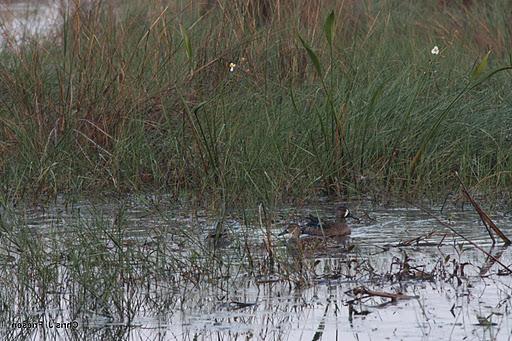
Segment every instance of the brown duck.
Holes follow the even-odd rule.
[[[351,218],[359,220],[357,217],[353,216],[349,210],[346,206],[337,206],[336,209],[336,216],[335,221],[325,222],[320,221],[317,217],[310,215],[308,219],[310,220],[308,224],[301,230],[302,234],[310,235],[314,236],[337,237],[342,237],[347,236],[351,234],[351,227],[347,224],[346,219]]]

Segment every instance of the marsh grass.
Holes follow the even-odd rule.
[[[357,293],[366,290],[386,291],[391,295],[397,292],[414,293],[414,286],[432,286],[442,291],[444,285],[455,289],[445,293],[455,301],[466,294],[464,287],[475,289],[475,281],[482,281],[477,272],[486,269],[480,276],[495,276],[496,272],[487,273],[494,263],[487,258],[482,268],[483,257],[477,257],[464,243],[438,231],[435,237],[430,233],[410,244],[382,245],[364,251],[357,246],[339,252],[331,249],[324,255],[293,255],[286,251],[285,243],[274,235],[282,224],[288,222],[290,217],[279,217],[261,208],[245,212],[243,223],[230,226],[229,217],[224,217],[232,242],[228,247],[220,248],[207,244],[209,222],[195,217],[181,220],[178,210],[159,211],[157,206],[149,205],[143,215],[152,217],[148,220],[134,220],[133,214],[140,215],[143,204],[137,203],[137,211],[132,213],[124,202],[111,206],[109,211],[92,208],[71,210],[61,216],[43,215],[45,224],[36,224],[18,211],[5,210],[0,221],[1,286],[0,293],[2,335],[11,338],[35,337],[43,328],[22,329],[10,327],[9,323],[78,321],[79,329],[43,331],[57,336],[118,339],[128,338],[142,324],[146,327],[147,319],[158,321],[158,328],[175,328],[173,314],[211,314],[211,310],[221,313],[258,305],[267,311],[270,307],[296,314],[303,290],[310,288],[334,287],[344,291],[337,299],[338,309],[371,310],[377,306],[381,309],[395,302]],[[272,300],[268,308],[264,303],[250,301],[250,290],[266,292]],[[430,249],[420,243],[435,240]],[[273,326],[283,326],[284,321],[272,321]],[[147,221],[160,221],[148,228]],[[326,309],[333,296],[328,297]],[[289,296],[278,296],[287,291]]]
[[[413,1],[350,1],[317,3],[308,1],[222,1],[205,7],[186,1],[171,2],[133,0],[119,4],[94,1],[62,9],[62,24],[55,35],[20,45],[5,45],[0,53],[0,165],[4,198],[67,192],[107,190],[120,191],[160,190],[193,197],[200,201],[231,203],[245,201],[264,202],[270,205],[286,200],[305,198],[321,193],[349,194],[391,192],[414,196],[443,193],[457,185],[449,175],[456,168],[466,182],[487,193],[510,190],[511,109],[509,91],[510,71],[505,70],[476,85],[493,71],[510,64],[510,13],[505,2],[496,1],[460,6],[444,2],[427,4]],[[441,48],[439,56],[429,53],[434,44]],[[230,62],[237,64],[232,73],[228,70]]]
[[[37,324],[64,321],[76,321],[91,334],[96,327],[104,334],[109,329],[115,329],[120,332],[126,327],[136,327],[143,316],[171,316],[176,312],[189,309],[212,297],[222,302],[228,302],[233,291],[257,280],[283,281],[291,286],[305,285],[305,272],[287,271],[282,274],[276,273],[277,266],[269,262],[269,252],[260,247],[261,240],[254,238],[254,227],[245,227],[236,233],[231,233],[232,243],[228,251],[208,244],[204,230],[197,228],[194,223],[176,225],[176,216],[165,214],[160,218],[175,220],[172,226],[155,225],[152,229],[145,226],[143,232],[138,232],[127,218],[125,205],[121,204],[112,212],[72,210],[66,218],[50,217],[48,225],[34,225],[17,211],[5,210],[0,221],[0,247],[2,267],[0,274],[2,285],[0,292],[1,311],[4,332],[11,336],[22,337],[21,333],[42,333],[41,328],[13,328],[8,324],[28,322]],[[272,246],[274,263],[285,264],[282,249],[278,243]],[[247,223],[254,224],[262,219],[257,214],[248,216]],[[80,333],[82,328],[55,332]],[[244,241],[251,246],[244,250]],[[103,328],[118,325],[123,328]]]

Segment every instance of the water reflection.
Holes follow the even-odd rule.
[[[192,212],[166,198],[126,198],[117,202],[60,204],[36,208],[18,208],[17,213],[3,219],[26,226],[51,241],[50,235],[67,241],[67,246],[55,244],[63,254],[56,278],[51,285],[40,283],[32,288],[46,291],[35,295],[13,291],[4,284],[1,297],[16,297],[15,304],[3,312],[2,338],[26,338],[33,339],[56,338],[182,340],[284,339],[311,340],[320,337],[325,340],[428,339],[498,338],[510,335],[510,296],[511,278],[496,261],[511,265],[510,249],[497,247],[492,249],[487,233],[474,212],[452,209],[438,215],[455,229],[491,253],[491,258],[453,235],[420,210],[413,207],[383,207],[364,202],[350,203],[354,213],[366,218],[354,225],[350,243],[355,246],[350,252],[318,254],[305,259],[307,280],[315,285],[299,288],[293,280],[285,281],[286,270],[279,261],[275,273],[265,268],[269,258],[262,246],[265,233],[254,218],[252,225],[243,224],[244,219],[234,214],[223,219],[228,232],[238,238],[225,248],[210,248],[204,238],[214,231],[219,218],[202,211]],[[284,208],[275,213],[272,239],[276,258],[286,257],[285,241],[276,236],[288,222],[299,222],[310,213],[331,219],[333,204],[326,203],[305,208]],[[94,244],[98,272],[76,274],[68,264],[90,247],[79,244],[94,237],[95,229],[88,236],[88,226],[104,226],[97,238],[106,241],[102,248]],[[121,287],[111,288],[97,283],[97,292],[84,292],[85,306],[77,306],[74,297],[90,287],[83,278],[98,276],[103,282],[110,268],[122,266],[130,261],[129,278],[111,280]],[[361,286],[377,291],[405,294],[414,298],[390,303],[387,299],[377,297],[357,298],[352,290]],[[0,277],[4,282],[13,278],[13,265],[22,266],[25,255],[13,253],[15,261],[7,260]],[[213,258],[222,259],[222,267],[214,267],[204,278],[195,278],[191,267],[207,266]],[[494,221],[508,236],[512,235],[510,217],[494,213]],[[161,262],[159,255],[185,255],[180,269]],[[44,321],[44,327],[23,330],[9,324],[25,320]],[[401,242],[425,235],[425,244],[395,247]],[[50,328],[49,323],[77,321],[79,328]],[[113,295],[107,307],[101,295]],[[14,277],[14,281],[23,281],[21,270]],[[414,277],[423,271],[434,276]],[[19,310],[31,306],[32,312]],[[259,215],[257,209],[247,215]],[[58,287],[63,283],[74,287]]]
[[[40,1],[11,1],[0,1],[0,46],[5,46],[12,47],[29,39],[34,37],[46,35],[59,21],[60,15],[59,10],[61,7],[61,1],[54,0]]]

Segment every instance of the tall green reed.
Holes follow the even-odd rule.
[[[450,185],[449,171],[456,165],[469,182],[491,192],[496,185],[510,186],[507,129],[508,115],[506,69],[484,82],[467,82],[467,74],[475,60],[491,47],[488,63],[491,70],[510,64],[505,49],[507,39],[506,12],[479,3],[468,9],[437,7],[433,4],[381,2],[327,2],[318,7],[301,0],[261,7],[239,2],[200,9],[193,4],[131,1],[119,7],[98,2],[66,12],[58,36],[12,48],[4,47],[0,57],[2,143],[0,163],[7,196],[107,188],[114,190],[162,190],[211,202],[263,201],[269,205],[293,198],[304,198],[324,192],[351,193],[391,191],[412,194],[439,191]],[[438,44],[442,50],[433,63],[430,48]],[[500,34],[495,36],[483,34],[484,28]],[[231,72],[230,63],[237,64]]]

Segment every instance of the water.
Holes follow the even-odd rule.
[[[380,206],[364,202],[354,202],[349,205],[362,222],[352,224],[353,233],[348,244],[356,246],[349,252],[343,251],[323,252],[305,259],[303,263],[315,270],[307,273],[308,286],[298,287],[294,281],[283,280],[284,267],[273,273],[264,269],[266,254],[263,247],[264,230],[258,226],[259,212],[257,208],[245,212],[254,224],[247,225],[239,215],[231,214],[225,218],[226,229],[237,240],[229,247],[216,250],[216,256],[224,258],[230,269],[213,269],[211,278],[181,280],[177,286],[167,280],[152,280],[149,287],[123,288],[124,301],[134,304],[132,319],[127,320],[120,315],[106,314],[102,308],[77,310],[74,299],[65,288],[53,297],[58,303],[47,302],[46,309],[34,309],[40,315],[57,322],[77,321],[77,329],[56,329],[47,325],[27,330],[5,327],[1,334],[20,336],[23,331],[30,339],[57,338],[80,335],[89,339],[102,338],[113,339],[218,340],[247,339],[278,340],[371,340],[506,339],[511,338],[510,299],[511,276],[499,272],[503,268],[495,262],[489,269],[481,270],[488,261],[485,254],[444,227],[423,211],[414,207]],[[103,224],[114,227],[117,218],[123,220],[123,241],[133,241],[125,245],[123,250],[155,248],[151,242],[165,247],[165,253],[189,255],[194,244],[201,255],[205,237],[212,232],[219,218],[200,211],[192,211],[165,198],[149,197],[145,199],[125,199],[108,203],[81,203],[70,205],[57,204],[44,208],[18,208],[17,216],[32,230],[48,237],[65,238],[65,232],[80,221],[86,225]],[[503,252],[498,260],[511,267],[510,249],[491,248],[491,242],[477,215],[467,207],[463,210],[453,207],[440,212],[434,208],[434,214],[489,253]],[[276,258],[287,259],[285,242],[277,235],[288,222],[299,222],[310,212],[328,220],[336,203],[324,203],[304,208],[285,207],[273,215],[272,236]],[[376,296],[358,301],[352,290],[361,286],[374,291],[393,293],[401,292],[411,298],[394,302]],[[502,212],[493,212],[492,217],[506,235],[512,236],[511,218]],[[405,264],[432,274],[432,278],[414,278],[401,276]],[[426,235],[433,230],[437,233],[421,241],[425,246],[393,247],[399,242]],[[247,255],[245,240],[258,270],[251,274],[247,265]],[[69,280],[70,275],[63,269],[61,285],[79,285],[78,280]],[[19,311],[6,317],[10,321],[16,321],[27,312]],[[20,299],[20,294],[4,289],[2,296],[11,295]],[[3,281],[20,279],[20,273],[5,279],[5,271]],[[62,244],[63,252],[68,252],[74,246]],[[181,277],[193,263],[183,266]],[[467,262],[461,275],[459,265]],[[149,264],[141,269],[153,269]],[[97,281],[107,281],[100,276]],[[222,279],[222,273],[230,275]]]
[[[212,269],[211,277],[194,279],[194,266],[207,267],[210,250],[204,242],[206,236],[213,232],[219,217],[172,202],[171,198],[149,196],[145,198],[125,198],[107,203],[85,201],[66,205],[63,201],[44,207],[18,208],[15,214],[1,214],[14,237],[24,225],[40,240],[44,250],[34,254],[47,256],[37,267],[26,267],[39,259],[31,259],[29,251],[19,252],[4,230],[0,235],[0,336],[4,339],[53,339],[220,340],[248,339],[265,340],[482,340],[512,339],[512,321],[510,311],[511,276],[500,272],[504,267],[488,261],[488,256],[417,208],[394,205],[381,206],[362,201],[349,204],[354,213],[362,218],[360,223],[352,223],[353,231],[349,244],[356,247],[349,252],[333,248],[308,257],[303,262],[314,271],[307,272],[307,286],[298,287],[301,278],[292,272],[290,281],[286,281],[282,268],[265,269],[266,252],[262,246],[265,232],[258,224],[258,208],[247,213],[254,218],[246,225],[238,214],[228,214],[224,222],[227,230],[238,239],[231,246],[217,250],[215,256],[224,259],[229,268]],[[58,2],[16,2],[0,2],[0,44],[14,46],[33,36],[46,35],[59,21]],[[499,260],[508,267],[512,266],[511,250],[491,247],[491,242],[477,215],[469,208],[451,207],[441,212],[435,206],[432,211],[455,230],[491,254],[501,254]],[[275,214],[272,232],[272,240],[278,263],[287,258],[285,241],[276,236],[289,222],[299,222],[310,213],[332,219],[334,203],[323,203],[304,208],[284,207]],[[392,293],[400,292],[411,297],[397,302],[375,297],[358,301],[352,290],[362,286],[371,290]],[[183,269],[169,269],[153,263],[159,253],[183,256]],[[491,214],[494,221],[508,236],[512,236],[512,216],[498,211]],[[117,278],[120,264],[132,262],[141,276],[128,280]],[[431,278],[399,278],[405,264],[435,275]],[[437,233],[421,241],[424,246],[393,247],[400,242],[427,235],[431,230]],[[98,263],[84,265],[82,270],[74,261],[88,263],[90,255],[99,257]],[[253,274],[248,265],[248,248],[255,262]],[[95,292],[84,278],[90,278],[98,284]],[[16,325],[25,321],[35,321],[32,327]],[[60,272],[56,274],[44,272],[45,267]],[[116,244],[112,234],[120,237],[122,244]],[[101,265],[102,257],[113,262]],[[464,264],[464,274],[460,273],[460,264]],[[112,269],[113,279],[109,277],[109,265]],[[173,276],[180,278],[172,283]]]
[[[59,22],[61,17],[59,10],[61,2],[56,0],[40,1],[0,1],[0,46],[14,47],[19,44],[27,40],[47,35]]]

